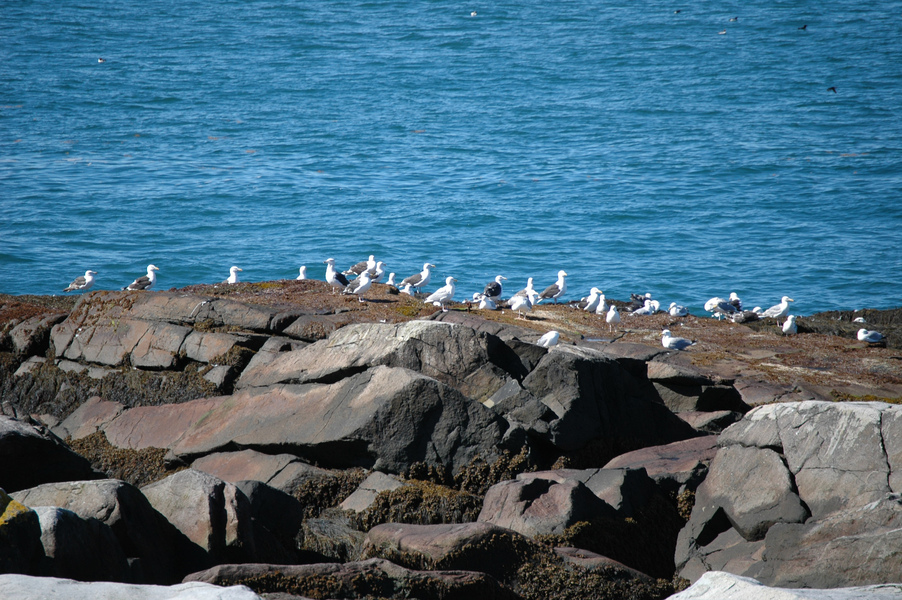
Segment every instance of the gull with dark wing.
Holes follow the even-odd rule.
[[[370,255],[368,260],[359,262],[353,265],[347,270],[342,273],[347,276],[354,275],[358,276],[365,270],[372,271],[376,266],[374,255]]]
[[[147,274],[138,278],[122,290],[138,291],[136,290],[149,290],[156,282],[156,273],[159,269],[152,264],[147,266]]]
[[[334,294],[336,288],[343,290],[349,283],[349,282],[345,275],[339,272],[335,268],[335,258],[329,258],[323,263],[327,265],[325,276],[326,282],[332,286]]]
[[[555,303],[565,294],[567,289],[566,282],[567,273],[563,270],[559,270],[556,283],[549,286],[538,296],[538,302],[548,299],[553,299]]]
[[[84,275],[78,277],[63,290],[65,292],[81,290],[89,290],[94,285],[97,272],[91,270],[87,270]]]
[[[483,294],[491,300],[499,300],[502,293],[502,280],[506,280],[508,278],[498,275],[493,282],[488,283],[485,287]]]
[[[668,349],[682,350],[696,343],[685,338],[673,337],[669,329],[662,330],[662,346]]]
[[[402,280],[401,286],[409,284],[418,291],[430,283],[431,277],[431,269],[436,268],[436,265],[427,262],[423,264],[423,269],[421,272],[408,277]]]
[[[348,285],[343,289],[342,294],[357,294],[359,303],[365,302],[364,295],[370,288],[372,284],[372,282],[369,271],[363,271],[358,278],[348,283]]]

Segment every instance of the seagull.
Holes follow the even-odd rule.
[[[101,57],[99,58],[98,59],[98,63],[103,63],[107,61],[103,58]]]
[[[674,302],[672,302],[669,307],[668,311],[671,316],[676,317],[687,316],[690,314],[688,308],[682,305],[678,305]]]
[[[401,285],[409,284],[418,291],[429,283],[431,279],[431,269],[437,266],[428,262],[423,264],[423,270],[419,273],[408,277],[402,280]]]
[[[836,87],[834,86],[832,86],[827,88],[827,91],[831,91],[834,93],[838,93]]]
[[[720,297],[714,297],[707,301],[704,306],[705,310],[715,314],[718,319],[724,316],[738,312],[736,306],[729,301]]]
[[[397,287],[397,284],[395,280],[395,273],[391,272],[389,275],[386,285]]]
[[[739,297],[735,292],[731,292],[728,302],[735,307],[738,311],[742,311],[742,303]]]
[[[736,22],[738,21],[738,17],[733,17],[728,20],[731,22]]]
[[[345,275],[355,275],[359,276],[364,270],[370,271],[374,270],[376,266],[374,255],[370,255],[368,260],[359,262],[353,265],[347,270],[342,273]]]
[[[588,299],[587,303],[584,309],[587,312],[595,312],[598,307],[600,301],[602,297],[602,291],[596,287],[592,287],[590,291],[590,295]]]
[[[484,294],[474,293],[473,296],[473,300],[478,302],[478,309],[485,310],[497,310],[498,308],[497,304],[495,303],[493,299]]]
[[[861,328],[857,333],[857,337],[859,341],[864,341],[870,343],[879,343],[885,339],[884,335],[876,331],[871,331]]]
[[[862,317],[858,317],[852,320],[855,323],[866,323],[866,320]]]
[[[566,293],[566,281],[567,273],[559,269],[557,282],[549,286],[538,296],[538,301],[546,299],[553,299],[555,303]]]
[[[306,266],[301,266],[299,269],[299,274],[296,280],[306,280],[307,278],[306,270]]]
[[[223,283],[233,284],[238,282],[238,277],[237,273],[244,270],[236,266],[232,266],[229,271],[230,275]]]
[[[96,272],[91,270],[87,270],[84,275],[76,278],[68,287],[63,290],[64,292],[80,290],[88,290],[94,285]]]
[[[553,330],[548,332],[543,335],[537,340],[536,344],[542,347],[549,348],[558,344],[560,339],[560,333]]]
[[[598,305],[595,311],[595,314],[600,315],[606,315],[610,308],[606,301],[606,296],[600,292]]]
[[[493,282],[489,283],[485,286],[483,295],[492,300],[496,300],[500,299],[502,292],[502,287],[501,280],[507,280],[507,278],[500,275],[498,275]]]
[[[370,278],[372,282],[379,282],[384,274],[385,273],[384,264],[382,261],[378,261],[373,269],[366,271],[370,274]]]
[[[613,331],[614,326],[621,322],[621,318],[618,310],[616,305],[611,305],[610,309],[606,316],[606,321],[609,325],[610,331]]]
[[[411,284],[407,283],[401,288],[400,293],[408,295],[412,297],[414,297],[415,292],[414,291]]]
[[[662,346],[668,349],[682,350],[694,344],[694,342],[684,338],[673,337],[669,329],[662,330]]]
[[[630,305],[626,308],[631,312],[643,307],[646,300],[651,300],[652,296],[650,292],[643,295],[639,294],[631,293],[630,296]]]
[[[431,303],[441,307],[443,311],[447,311],[445,304],[452,301],[455,291],[455,287],[454,282],[457,280],[449,275],[446,279],[446,285],[440,288],[434,292],[425,299],[425,303]]]
[[[799,30],[806,30],[807,28],[807,24],[804,24],[803,26],[796,28]]]
[[[786,296],[783,296],[780,304],[773,306],[762,313],[762,317],[782,318],[788,314],[789,310],[788,302],[794,302],[794,300]]]
[[[160,270],[152,264],[147,266],[147,274],[138,278],[123,289],[132,291],[141,290],[148,290],[156,283],[156,276],[155,271]]]
[[[362,271],[360,276],[347,285],[342,292],[342,294],[357,294],[359,303],[365,302],[364,295],[370,288],[372,284],[371,277],[369,271]]]
[[[527,319],[522,315],[523,311],[531,311],[533,305],[531,296],[527,293],[520,295],[519,293],[510,299],[509,306],[510,309],[518,312],[518,319]]]
[[[655,314],[656,311],[654,305],[654,300],[646,299],[643,307],[635,310],[629,314],[636,315],[650,315]]]
[[[537,291],[533,288],[533,278],[529,277],[525,288],[517,292],[514,297],[527,297],[530,301],[530,307],[536,303],[539,295]]]
[[[334,294],[335,288],[340,288],[343,290],[349,283],[348,279],[346,278],[344,274],[340,273],[335,270],[335,258],[329,258],[323,262],[327,265],[325,276],[326,281],[332,286]]]
[[[798,329],[797,325],[795,321],[797,317],[794,315],[788,315],[787,318],[782,327],[783,335],[794,335],[798,333]]]

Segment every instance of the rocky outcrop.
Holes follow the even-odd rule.
[[[128,598],[130,600],[263,600],[246,586],[232,586],[225,588],[215,585],[197,582],[191,582],[171,586],[141,585],[107,582],[82,582],[52,577],[36,577],[24,575],[0,575],[0,598],[40,598],[46,600],[90,600]]]
[[[622,454],[608,462],[603,468],[608,469],[620,468],[643,469],[665,491],[673,493],[681,493],[687,490],[694,491],[707,475],[709,465],[717,453],[718,443],[718,436],[704,436],[665,445],[649,447]]]
[[[72,511],[56,507],[45,506],[33,508],[39,519],[41,531],[41,543],[46,557],[38,570],[42,575],[84,581],[111,581],[128,582],[131,575],[127,558],[111,528],[104,523],[94,518],[84,519]]]
[[[0,489],[0,573],[26,573],[35,571],[44,555],[41,543],[41,529],[38,516],[34,511],[11,497],[2,489]]]
[[[706,480],[699,486],[691,518],[679,537],[675,561],[682,576],[693,581],[709,570],[721,570],[754,577],[767,585],[786,585],[804,587],[829,587],[899,580],[902,574],[897,558],[898,540],[893,539],[902,520],[902,504],[899,500],[900,437],[898,429],[902,407],[879,403],[847,403],[805,402],[758,407],[720,436],[721,448],[712,463]],[[859,556],[883,556],[886,560],[869,560],[863,569]]]
[[[742,577],[728,573],[715,571],[706,573],[694,584],[687,589],[670,597],[673,600],[889,600],[898,598],[902,593],[902,584],[889,584],[853,587],[846,587],[826,590],[796,589],[781,587],[768,587],[751,578]]]

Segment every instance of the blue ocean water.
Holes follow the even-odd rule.
[[[6,0],[0,14],[0,293],[56,293],[88,268],[99,271],[97,289],[118,289],[157,264],[160,289],[220,281],[238,264],[246,282],[295,277],[302,263],[319,279],[330,255],[343,267],[374,254],[403,278],[428,261],[438,264],[437,278],[456,276],[462,299],[500,273],[518,290],[531,275],[540,289],[565,268],[572,298],[598,285],[612,299],[644,292],[700,310],[707,298],[736,291],[748,305],[770,306],[789,294],[799,314],[833,309],[902,307],[902,2],[773,1],[483,2],[349,0],[344,2],[154,0],[101,2]]]

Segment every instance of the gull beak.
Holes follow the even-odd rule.
[[[790,298],[791,299],[787,299],[789,300],[787,301],[794,302],[794,300]]]

